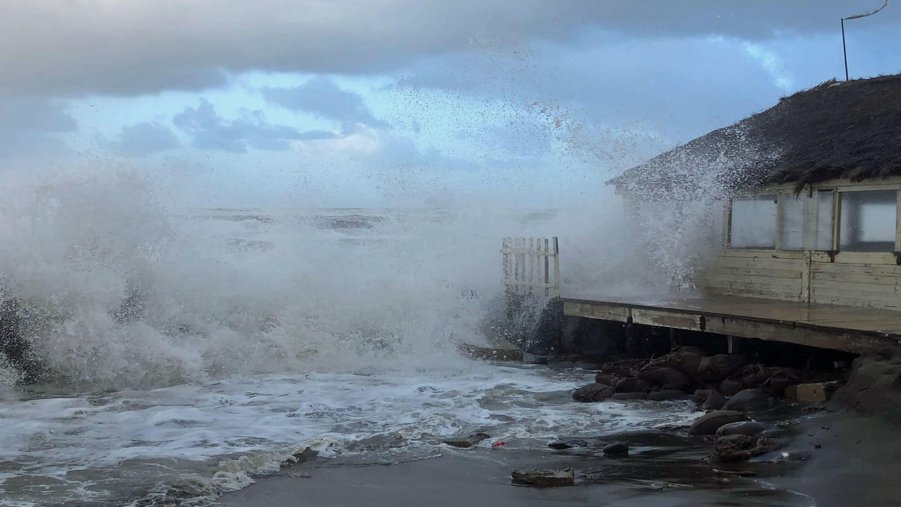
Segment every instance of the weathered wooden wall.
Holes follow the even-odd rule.
[[[779,252],[771,250],[750,250],[724,249],[713,265],[704,272],[698,281],[699,288],[708,293],[726,295],[796,301],[805,301],[803,276],[805,264],[802,252]]]
[[[901,267],[892,253],[862,253],[840,252],[832,258],[824,252],[724,249],[715,263],[702,274],[698,281],[699,288],[709,294],[750,297],[805,302],[846,305],[901,310]]]

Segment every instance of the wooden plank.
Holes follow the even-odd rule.
[[[819,273],[859,274],[877,276],[886,276],[890,277],[895,276],[901,277],[901,266],[895,264],[891,265],[857,264],[843,264],[821,263],[815,262],[812,266],[813,271]]]
[[[815,281],[824,281],[846,283],[853,283],[867,285],[881,285],[896,286],[901,285],[901,276],[882,276],[867,274],[824,272],[813,271],[812,278]]]
[[[803,277],[801,270],[787,269],[766,269],[740,268],[720,266],[714,266],[701,274],[700,276],[716,276],[757,277],[783,279],[792,279],[799,280]]]
[[[700,315],[696,314],[675,312],[671,310],[662,310],[639,308],[632,308],[632,323],[641,324],[654,326],[699,331],[703,329],[701,323],[702,319]]]
[[[895,255],[889,252],[838,252],[835,256],[834,263],[864,264],[875,265],[897,265],[897,261]],[[824,252],[813,252],[813,261],[819,263],[833,263],[829,255]]]
[[[579,317],[620,322],[629,322],[631,317],[631,311],[629,307],[623,305],[602,303],[604,302],[590,303],[564,301],[564,315],[569,316]]]
[[[888,298],[867,298],[855,297],[842,293],[827,291],[821,291],[815,289],[812,293],[812,302],[818,304],[841,305],[860,307],[862,310],[868,308],[877,308],[891,310],[897,310],[901,309],[901,304],[896,297]]]
[[[809,302],[811,297],[811,257],[809,251],[805,251],[805,266],[802,272],[802,276],[801,280],[802,284],[801,295],[801,300],[805,302]]]
[[[858,295],[867,296],[895,295],[900,294],[899,287],[894,285],[876,284],[859,283],[844,281],[818,280],[813,287],[817,290],[824,291],[834,291],[837,293],[842,293],[854,296]]]
[[[891,343],[897,344],[899,340],[864,335],[848,331],[828,329],[819,329],[787,323],[768,322],[729,317],[706,317],[706,332],[724,335],[792,343],[809,346],[858,353]]]
[[[730,258],[731,257],[736,258],[755,257],[779,259],[791,259],[798,260],[803,258],[803,252],[799,250],[787,250],[759,249],[736,249],[730,248],[722,250],[720,257]]]
[[[763,290],[740,290],[712,287],[705,289],[705,293],[747,298],[764,299],[772,299],[774,300],[800,302],[800,294],[793,294]]]
[[[752,259],[724,259],[720,258],[713,262],[709,269],[735,269],[758,270],[781,271],[793,271],[800,272],[803,267],[803,260],[792,260]]]

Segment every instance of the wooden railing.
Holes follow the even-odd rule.
[[[508,294],[533,295],[551,297],[559,297],[560,291],[559,246],[557,236],[550,238],[504,238],[502,247],[503,261],[504,283]]]

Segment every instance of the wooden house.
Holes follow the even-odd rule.
[[[830,81],[782,99],[775,106],[722,129],[716,130],[660,155],[608,182],[628,202],[692,199],[714,196],[723,204],[722,246],[716,259],[697,278],[696,285],[702,297],[679,301],[625,300],[571,297],[564,304],[567,315],[713,332],[718,334],[782,340],[848,350],[858,350],[846,340],[866,335],[890,337],[893,343],[901,343],[901,98],[901,74],[842,82]],[[811,328],[829,332],[804,337]]]

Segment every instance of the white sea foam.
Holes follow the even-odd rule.
[[[667,257],[647,249],[619,219],[618,203],[600,203],[595,209],[533,213],[494,209],[422,210],[187,210],[170,205],[145,176],[131,171],[80,170],[67,172],[5,173],[0,200],[0,295],[17,303],[18,334],[45,373],[41,390],[22,391],[16,384],[23,372],[20,364],[0,363],[0,489],[6,503],[123,498],[205,497],[247,485],[252,475],[271,471],[300,448],[312,444],[328,454],[348,456],[353,442],[394,434],[404,442],[400,452],[432,452],[439,437],[483,428],[504,439],[541,439],[641,427],[685,418],[684,406],[669,412],[627,404],[574,404],[568,391],[591,378],[588,374],[556,374],[543,369],[495,368],[474,365],[456,352],[459,342],[482,342],[484,321],[501,302],[499,239],[505,236],[561,236],[563,285],[573,291],[598,289],[618,293],[660,290],[692,269],[693,256]],[[658,234],[656,241],[699,243],[683,226],[673,238]],[[673,275],[660,278],[650,266]]]
[[[571,389],[591,379],[591,371],[554,372],[543,368],[508,367],[468,364],[462,368],[354,373],[324,373],[240,378],[209,384],[190,384],[143,391],[128,390],[105,394],[64,398],[45,398],[0,405],[0,468],[17,467],[17,479],[6,476],[4,501],[25,501],[40,493],[44,499],[60,500],[73,497],[80,487],[101,501],[124,491],[162,495],[166,487],[178,487],[178,481],[192,477],[212,495],[246,486],[254,475],[272,472],[306,445],[316,447],[327,455],[338,456],[363,452],[377,456],[392,449],[377,446],[355,449],[352,443],[379,435],[395,435],[405,454],[426,447],[435,452],[441,438],[477,430],[488,431],[495,440],[527,439],[550,440],[560,436],[589,436],[668,423],[684,423],[692,410],[686,405],[672,405],[669,410],[618,403],[580,404],[568,399]]]

